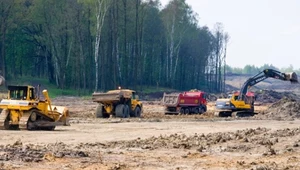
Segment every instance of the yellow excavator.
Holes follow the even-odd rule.
[[[54,130],[56,126],[61,125],[69,126],[69,111],[66,107],[60,106],[55,106],[51,105],[51,101],[48,94],[47,90],[43,90],[44,99],[41,99],[38,94],[39,94],[39,87],[36,93],[34,86],[8,86],[8,95],[6,99],[2,99],[0,103],[1,114],[0,115],[0,129],[5,130],[11,129],[30,130]]]
[[[219,99],[216,101],[215,108],[215,116],[220,117],[236,116],[241,117],[248,116],[252,116],[255,114],[254,111],[254,100],[255,98],[253,94],[249,94],[248,89],[253,86],[262,81],[263,81],[268,78],[272,78],[284,81],[289,81],[292,83],[298,83],[298,78],[296,73],[295,72],[287,73],[282,73],[276,70],[270,69],[265,69],[254,76],[248,79],[243,85],[239,92],[229,95],[229,98],[223,99]]]

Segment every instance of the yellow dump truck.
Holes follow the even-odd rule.
[[[37,94],[36,89],[32,86],[8,86],[8,96],[6,99],[2,99],[0,103],[1,114],[0,115],[0,128],[5,130],[9,129],[32,130],[54,130],[56,126],[61,125],[69,126],[69,111],[66,107],[60,106],[55,106],[51,105],[51,101],[48,95],[47,90],[43,90],[44,100],[40,99]]]
[[[116,90],[111,90],[105,93],[95,92],[92,94],[92,98],[93,102],[95,102],[99,103],[99,104],[96,110],[96,114],[95,114],[97,118],[108,118],[112,116],[124,118],[133,117],[140,117],[142,113],[142,108],[143,106],[141,101],[139,101],[139,97],[138,96],[134,90],[126,89],[120,89]]]

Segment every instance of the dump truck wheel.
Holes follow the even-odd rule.
[[[205,109],[201,107],[199,110],[199,114],[203,114],[205,111]]]
[[[141,108],[140,107],[136,107],[134,111],[134,117],[140,117],[141,115]]]
[[[179,115],[180,114],[184,114],[185,112],[183,107],[182,109],[181,107]]]
[[[124,105],[124,118],[129,118],[130,117],[129,106],[128,105]]]
[[[103,118],[103,108],[102,104],[99,104],[96,109],[96,118]]]
[[[200,109],[201,108],[195,108],[195,114],[201,114]]]
[[[190,112],[189,108],[186,108],[184,112],[185,114],[189,114]]]
[[[116,116],[117,117],[119,117],[124,118],[125,116],[124,112],[125,108],[124,110],[125,106],[124,104],[120,104],[118,105],[117,105],[115,110]]]

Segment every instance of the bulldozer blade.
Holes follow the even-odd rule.
[[[296,73],[295,72],[291,72],[289,73],[285,73],[286,79],[290,81],[292,83],[298,83],[298,78]]]

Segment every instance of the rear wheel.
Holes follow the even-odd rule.
[[[184,112],[185,114],[189,114],[190,112],[189,108],[186,108]]]
[[[120,104],[118,105],[117,105],[115,110],[116,116],[116,117],[125,118],[129,117],[129,109],[128,105]]]
[[[109,114],[105,113],[104,110],[103,105],[101,104],[99,104],[96,109],[96,113],[95,114],[96,118],[109,118]]]
[[[195,114],[197,114],[201,113],[200,110],[200,108],[195,108]]]
[[[129,106],[125,104],[124,109],[124,118],[129,118],[130,116]]]
[[[199,110],[199,114],[203,114],[205,112],[204,108],[200,107]]]
[[[180,110],[180,114],[184,114],[185,112],[184,108],[181,108]]]
[[[99,104],[96,109],[96,118],[102,118],[103,116],[103,109],[102,111],[103,107],[101,104]]]
[[[141,108],[137,106],[134,111],[134,117],[140,117],[141,115]]]

